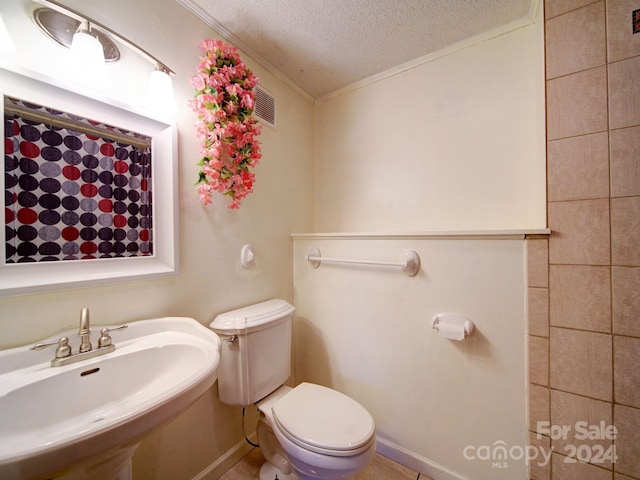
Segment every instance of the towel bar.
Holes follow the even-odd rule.
[[[406,250],[404,251],[400,262],[393,262],[370,260],[350,259],[346,259],[327,257],[322,257],[319,248],[312,248],[304,259],[310,262],[313,268],[318,268],[322,262],[329,263],[356,264],[382,266],[400,267],[403,272],[408,276],[413,277],[418,273],[421,264],[419,255],[414,250]]]

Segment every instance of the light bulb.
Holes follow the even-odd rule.
[[[177,108],[174,95],[171,76],[165,69],[160,67],[151,72],[149,79],[147,90],[144,96],[143,103],[144,107],[152,111],[167,115],[175,115]]]

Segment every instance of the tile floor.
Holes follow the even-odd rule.
[[[377,453],[370,465],[361,473],[354,477],[354,480],[429,480],[431,479],[391,460]],[[219,479],[222,480],[234,480],[259,479],[259,470],[264,460],[264,458],[259,448],[256,448],[251,451]]]

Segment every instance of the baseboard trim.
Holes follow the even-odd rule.
[[[468,478],[451,471],[440,465],[430,460],[404,448],[388,440],[377,436],[377,452],[409,468],[427,476],[434,480],[469,480]]]
[[[249,452],[253,448],[244,440],[241,441],[232,447],[232,448],[214,462],[193,478],[193,480],[217,480],[225,473],[236,463]]]

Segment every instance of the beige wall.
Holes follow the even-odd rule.
[[[379,451],[436,480],[513,480],[526,478],[527,470],[523,460],[509,459],[507,468],[493,468],[493,462],[482,458],[481,450],[502,442],[509,447],[527,445],[526,430],[524,244],[522,238],[487,238],[410,236],[388,236],[379,237],[296,238],[294,242],[294,274],[296,314],[296,380],[321,383],[346,393],[366,407],[375,419]],[[404,249],[416,249],[422,260],[422,270],[414,277],[408,277],[397,268],[321,264],[316,270],[303,258],[313,246],[327,257],[398,261]],[[460,313],[475,322],[478,331],[471,337],[460,342],[439,337],[431,325],[434,315],[448,312]]]
[[[199,54],[198,41],[218,35],[173,0],[67,0],[61,2],[108,26],[156,55],[176,72],[173,82],[179,108],[177,119],[179,131],[179,208],[180,274],[171,278],[0,299],[0,348],[31,343],[62,330],[77,326],[80,309],[85,306],[91,308],[93,324],[114,324],[161,316],[190,316],[205,324],[225,310],[273,297],[280,297],[292,301],[292,246],[289,233],[312,230],[312,197],[311,145],[312,104],[245,55],[244,59],[260,78],[263,86],[277,97],[278,129],[264,128],[261,138],[263,158],[256,171],[257,179],[254,194],[248,197],[239,211],[227,211],[225,200],[219,199],[207,207],[201,206],[193,187],[197,176],[199,146],[192,127],[196,118],[186,105],[193,92],[188,80],[195,72]],[[134,460],[136,477],[148,479],[180,479],[193,478],[243,439],[240,430],[240,411],[219,405],[215,386],[190,409],[177,419],[145,440]],[[249,271],[240,267],[240,250],[245,243],[253,244],[257,265]],[[58,46],[46,39],[44,45],[54,50],[40,53],[45,56],[57,54]],[[36,69],[47,62],[36,57],[25,56]],[[11,15],[4,15],[9,4],[3,4],[0,10],[9,24]],[[134,90],[136,82],[134,78],[126,88]],[[35,38],[45,37],[33,29]],[[146,84],[147,72],[139,82]]]
[[[628,480],[640,478],[640,377],[638,366],[640,355],[640,225],[640,52],[640,33],[633,35],[632,12],[640,9],[639,0],[584,1],[546,1],[546,28],[548,199],[549,225],[553,233],[548,240],[533,240],[529,245],[530,273],[529,279],[530,421],[532,443],[554,449],[553,462],[544,467],[533,464],[531,478],[538,480],[575,478]],[[613,441],[600,439],[590,443],[573,437],[577,421],[617,426],[619,436]],[[604,461],[588,456],[589,464],[570,463],[571,446],[586,445],[589,453],[597,452],[595,443],[607,449],[614,443],[618,462]],[[538,422],[573,427],[567,439],[551,439]]]
[[[314,113],[315,228],[321,232],[359,231],[363,232],[538,228],[546,227],[544,144],[544,86],[542,82],[544,67],[542,15],[536,21],[508,33],[438,57],[409,69],[320,102]]]

